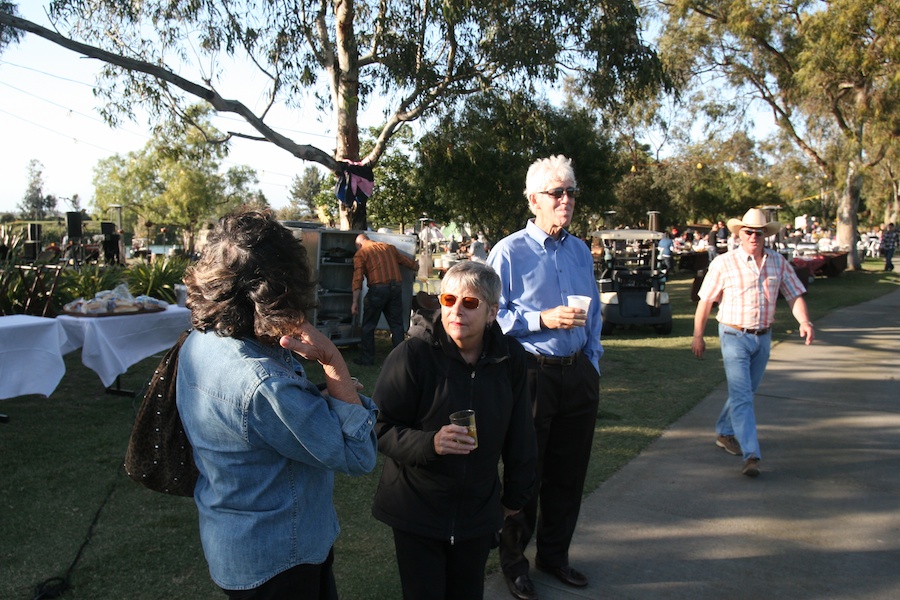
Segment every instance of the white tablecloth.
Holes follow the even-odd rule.
[[[0,317],[0,399],[30,394],[38,394],[49,396],[55,389],[64,375],[65,367],[62,356],[66,340],[66,334],[62,326],[56,319],[24,315],[10,315]]]
[[[97,373],[105,386],[110,387],[119,375],[124,374],[130,366],[152,355],[166,350],[175,344],[180,334],[190,327],[190,309],[170,304],[163,312],[97,317],[80,317],[61,315],[57,318],[62,324],[69,339],[63,353],[82,347],[82,363]]]

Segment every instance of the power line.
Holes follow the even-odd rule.
[[[95,116],[83,113],[23,89],[17,87],[5,82],[0,81],[0,85],[3,85],[24,94],[61,109],[71,114],[74,114],[107,127],[110,126],[102,120]],[[64,136],[69,137],[66,135],[53,130],[16,115],[12,115],[19,119],[44,128]],[[147,139],[151,137],[143,133],[121,129],[121,131]],[[7,114],[12,114],[7,111],[3,111]]]
[[[89,146],[110,154],[118,154],[117,151],[66,134],[31,120],[12,113],[0,108],[0,113],[4,114],[33,126],[47,131],[59,136],[70,140],[74,143]],[[288,174],[266,169],[260,170],[254,169],[258,176],[263,175],[267,177],[278,177],[291,179],[297,174]],[[289,185],[286,183],[276,183],[259,176],[259,184],[276,187]],[[226,158],[221,163],[233,166],[249,166]]]
[[[0,108],[0,113],[2,113],[31,125],[45,130],[70,140],[75,143],[82,144],[96,148],[105,152],[114,153],[116,152],[109,149],[90,142],[85,141],[75,137],[65,134],[41,124],[12,113]]]
[[[76,143],[83,144],[111,154],[117,154],[114,150],[77,138],[0,108],[0,112],[33,126],[50,132],[61,137],[69,139]],[[92,115],[88,115],[3,81],[0,81],[1,84],[20,93],[37,99],[48,104],[103,125],[109,127],[102,119]],[[0,65],[6,65],[40,74],[58,80],[72,83],[93,89],[94,85],[73,79],[64,77],[35,68],[0,60]],[[267,177],[272,177],[292,179],[296,174],[289,174],[267,169],[254,169],[258,177],[261,173]],[[280,127],[280,131],[306,136],[310,136],[333,139],[331,135]],[[216,113],[216,117],[225,120],[246,124],[245,120],[227,113]],[[260,177],[259,184],[276,187],[282,186],[286,187],[288,183],[273,183]],[[222,162],[227,165],[238,166],[250,166],[226,158]],[[123,129],[122,131],[149,140],[152,136]]]
[[[6,65],[30,71],[65,81],[92,88],[95,86],[80,81],[64,77],[38,69],[4,60],[0,60],[0,65]]]
[[[56,79],[73,83],[87,87],[93,90],[95,85],[57,75],[38,69],[2,60],[0,60],[0,65],[7,65],[27,70]],[[286,127],[278,127],[279,131],[308,136],[319,137],[331,140],[335,138],[333,135],[294,129]],[[237,117],[228,113],[216,113],[217,117],[222,119],[247,124],[246,120]],[[65,108],[46,99],[26,91],[22,90],[4,82],[0,81],[1,83],[19,91],[59,107]]]

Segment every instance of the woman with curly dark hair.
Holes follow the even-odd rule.
[[[194,329],[180,352],[177,382],[177,404],[200,474],[194,495],[199,514],[201,540],[213,581],[232,599],[336,598],[332,547],[339,529],[332,499],[334,471],[358,476],[374,469],[377,443],[373,431],[377,409],[369,398],[360,395],[337,348],[305,319],[305,311],[314,306],[315,288],[303,245],[267,212],[243,208],[221,219],[198,263],[188,269],[185,278]],[[291,351],[322,364],[326,379],[325,393],[309,380]]]

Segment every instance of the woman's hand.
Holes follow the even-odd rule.
[[[294,352],[308,360],[314,360],[325,366],[333,363],[336,355],[343,361],[342,356],[331,340],[308,322],[304,322],[292,336],[283,336],[280,341],[281,346]]]
[[[468,435],[468,429],[462,426],[449,424],[442,427],[435,435],[433,440],[435,452],[440,455],[467,455],[474,449],[475,439]]]
[[[348,367],[341,354],[331,340],[308,322],[304,322],[292,336],[283,336],[280,340],[281,347],[288,349],[308,360],[315,360],[321,364],[326,378],[326,387],[329,395],[338,400],[354,404],[361,404],[357,391],[358,383],[351,378]]]

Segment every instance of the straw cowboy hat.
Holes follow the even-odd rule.
[[[764,229],[766,238],[773,235],[782,229],[783,224],[776,221],[768,222],[764,212],[757,208],[750,208],[744,215],[742,219],[729,219],[727,223],[727,227],[736,237],[739,233],[739,230],[743,228]]]

